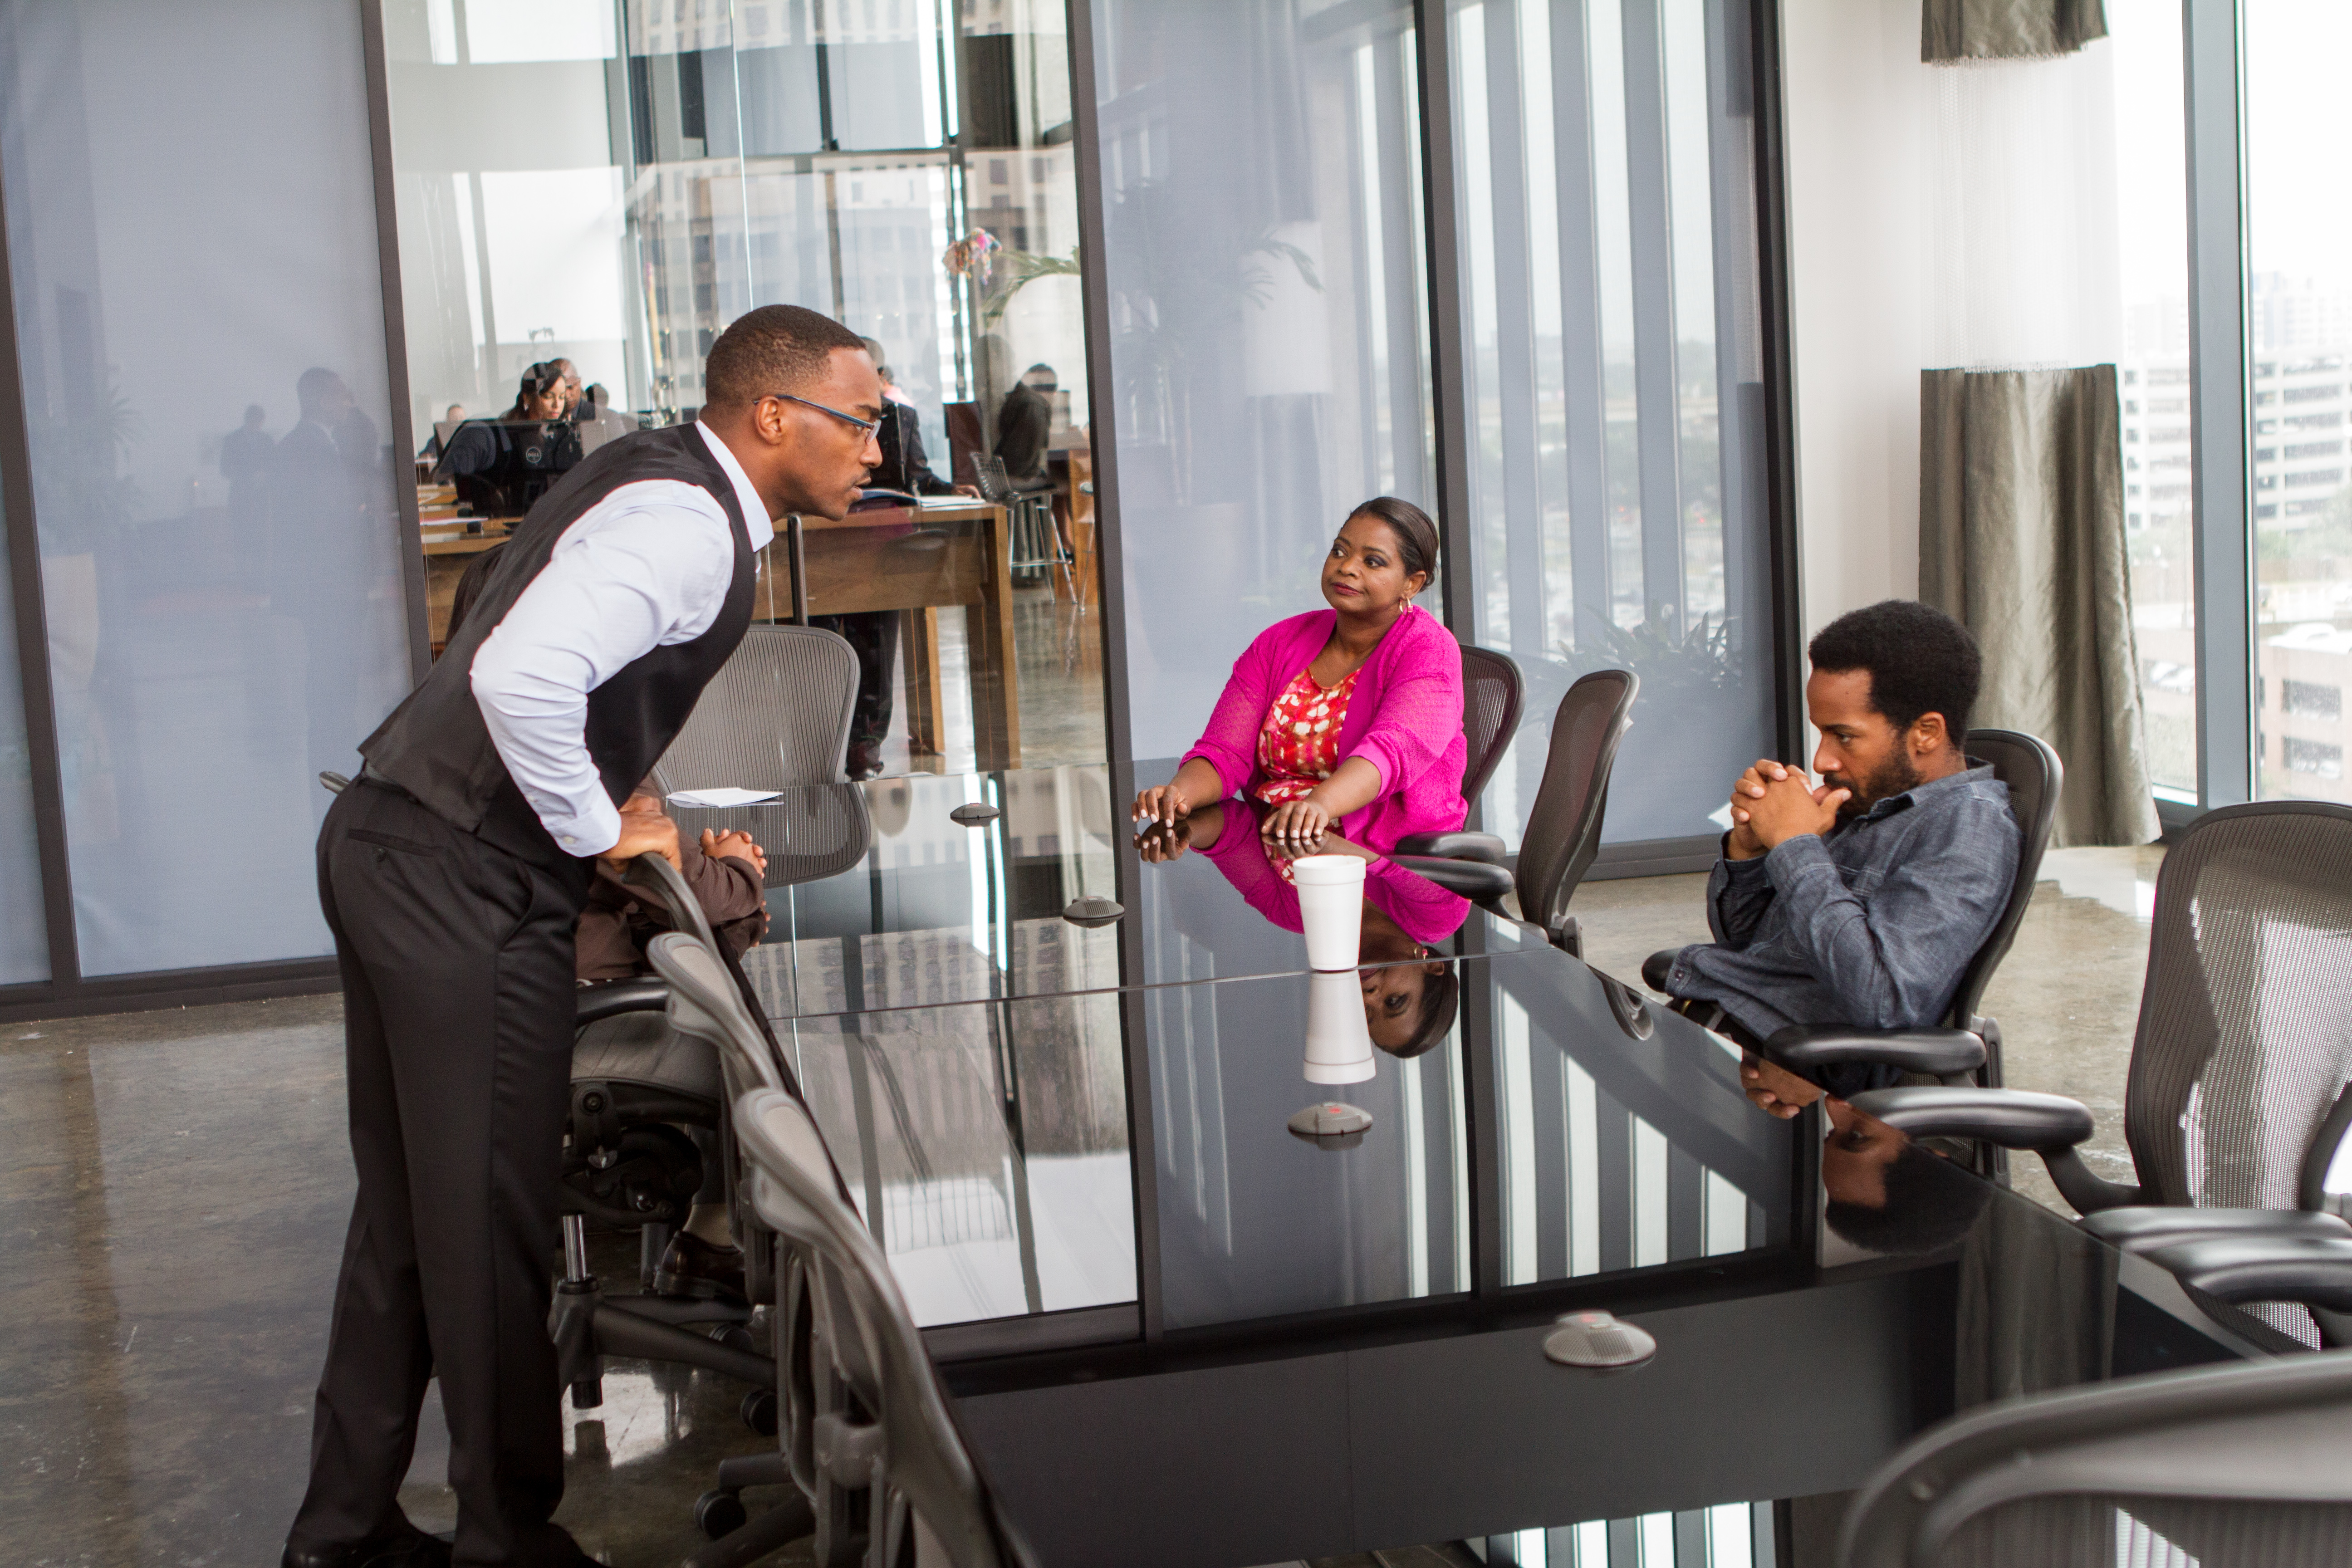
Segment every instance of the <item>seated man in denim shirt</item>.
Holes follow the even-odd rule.
[[[1813,638],[1806,692],[1810,719],[1822,736],[1815,784],[1798,768],[1762,759],[1734,785],[1731,827],[1708,882],[1709,927],[1717,940],[1653,959],[1648,978],[1701,1020],[1749,1045],[1792,1023],[1889,1027],[1938,1025],[1968,963],[1996,921],[2008,896],[2022,840],[2003,784],[1963,752],[1969,711],[1979,687],[1981,658],[1972,636],[1950,617],[1914,601],[1888,601],[1841,616]],[[1828,1069],[1823,1087],[1842,1096],[1895,1081],[1894,1070],[1857,1065]]]

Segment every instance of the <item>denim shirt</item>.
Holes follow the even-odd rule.
[[[1972,758],[1969,769],[1881,801],[1823,835],[1793,836],[1757,859],[1718,859],[1708,884],[1709,923],[1717,942],[1683,948],[1668,976],[1671,994],[1713,1001],[1760,1037],[1791,1023],[1888,1027],[1937,1025],[1952,999],[1963,972],[2005,905],[2021,849],[2021,834],[2003,784]]]

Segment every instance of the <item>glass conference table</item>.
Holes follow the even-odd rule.
[[[683,826],[742,826],[768,850],[772,926],[744,963],[829,1142],[961,1397],[961,1416],[1044,1561],[1260,1563],[1475,1536],[1581,1563],[1586,1522],[1673,1511],[1718,1532],[1738,1506],[1850,1489],[1912,1434],[1969,1403],[2112,1376],[2295,1348],[2248,1314],[2201,1308],[2158,1268],[2092,1240],[2062,1216],[1827,1100],[1784,1121],[1749,1103],[1729,1044],[1507,921],[1389,867],[1370,876],[1360,986],[1381,1044],[1370,1080],[1321,1090],[1301,1075],[1308,974],[1294,903],[1252,833],[1160,864],[1142,860],[1106,768],[830,785],[726,811],[677,811]],[[1559,1313],[1598,1306],[1635,1319],[1662,1346],[1639,1371],[1607,1374],[1551,1364],[1541,1344]],[[1328,1093],[1371,1113],[1360,1142],[1302,1140],[1288,1119]],[[1122,918],[1087,928],[1061,912],[1087,894],[1117,899]],[[1736,1560],[1770,1561],[1767,1523]],[[977,826],[950,815],[972,804],[998,808]],[[1402,991],[1408,1024],[1377,1016]]]
[[[1302,1076],[1308,973],[1294,891],[1238,814],[1213,850],[1144,863],[1101,767],[822,786],[757,805],[675,811],[684,828],[743,827],[767,850],[772,924],[743,966],[863,1207],[926,1326],[999,1324],[997,1331],[935,1335],[940,1347],[1037,1348],[1444,1296],[1473,1288],[1471,1104],[1493,1094],[1505,1155],[1503,1269],[1508,1284],[1578,1277],[1786,1246],[1793,1135],[1748,1107],[1724,1045],[1604,978],[1527,931],[1382,860],[1370,865],[1360,978],[1379,1052],[1373,1079],[1328,1092],[1372,1114],[1372,1130],[1349,1146],[1298,1139],[1287,1122],[1322,1093]],[[1118,896],[1125,916],[1092,928],[1062,917],[1072,899]],[[1466,1032],[1493,1038],[1491,1072],[1460,1048]],[[950,815],[974,804],[998,805],[994,818],[968,827]]]

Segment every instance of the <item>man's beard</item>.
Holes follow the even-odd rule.
[[[1879,802],[1905,793],[1924,782],[1906,749],[1898,747],[1868,779],[1859,785],[1844,773],[1824,773],[1823,784],[1850,791],[1850,797],[1838,809],[1841,818],[1859,816]]]

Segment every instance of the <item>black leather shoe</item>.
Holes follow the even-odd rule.
[[[852,741],[848,747],[845,761],[845,772],[850,781],[856,782],[877,776],[882,771],[881,742],[873,741]]]
[[[289,1545],[281,1556],[281,1568],[450,1568],[454,1551],[448,1539],[409,1529],[382,1532],[354,1546],[304,1552]]]
[[[719,1247],[681,1230],[672,1237],[657,1266],[654,1287],[658,1295],[741,1302],[747,1300],[745,1267],[741,1249],[735,1247]]]

